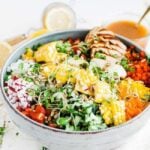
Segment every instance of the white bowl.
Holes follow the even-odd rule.
[[[25,48],[33,46],[35,44],[41,43],[45,43],[56,40],[61,39],[66,39],[70,37],[74,38],[78,38],[84,39],[85,35],[87,34],[89,30],[70,30],[72,31],[59,32],[45,35],[27,42],[19,46],[15,51],[8,59],[3,68],[1,74],[1,89],[4,100],[6,103],[7,109],[10,116],[12,120],[16,125],[19,128],[24,132],[34,137],[40,142],[44,144],[46,146],[51,150],[85,150],[83,149],[90,150],[108,150],[114,148],[115,148],[126,142],[128,138],[129,138],[134,134],[139,131],[140,128],[145,125],[150,115],[150,108],[149,106],[141,113],[137,116],[131,120],[121,125],[114,127],[113,127],[99,131],[91,132],[70,132],[58,129],[52,128],[36,122],[27,117],[22,115],[19,111],[15,109],[9,101],[6,94],[4,90],[4,81],[3,83],[5,72],[6,74],[6,69],[11,63],[15,61],[25,52]],[[117,37],[121,40],[127,45],[133,45],[135,46],[137,51],[140,51],[141,48],[129,40],[123,37],[117,35]]]

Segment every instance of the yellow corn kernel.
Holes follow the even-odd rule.
[[[108,124],[112,124],[113,122],[113,118],[110,104],[109,103],[105,101],[106,102],[103,102],[100,108],[100,110],[104,120],[105,120],[105,122],[108,126]]]
[[[118,125],[124,122],[125,122],[125,102],[123,101],[112,101],[111,104],[113,117],[114,123],[114,125]]]
[[[121,124],[125,122],[125,102],[123,101],[111,100],[113,101],[108,102],[110,101],[103,101],[101,106],[100,109],[102,116],[105,121],[105,122],[107,125],[112,124],[117,125]]]

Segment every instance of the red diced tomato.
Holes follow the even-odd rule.
[[[32,118],[35,122],[36,121],[40,123],[44,123],[45,115],[42,113],[40,113],[32,111],[30,113],[31,120]]]
[[[35,112],[46,114],[46,110],[45,109],[42,105],[36,105],[35,110]]]

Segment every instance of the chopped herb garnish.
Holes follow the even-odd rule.
[[[68,53],[72,51],[73,53],[73,50],[71,48],[71,44],[68,42],[64,42],[60,41],[62,42],[57,42],[56,47],[58,52],[63,53],[70,54]]]
[[[1,145],[3,141],[3,137],[5,133],[6,128],[6,124],[5,121],[2,127],[0,127],[0,143]]]
[[[11,74],[11,72],[7,72],[4,77],[4,81],[8,81],[9,78]]]
[[[19,66],[20,71],[23,71],[24,65],[23,63],[20,63]]]
[[[40,70],[41,64],[35,63],[32,68],[32,72],[35,73],[37,73],[38,74]]]
[[[87,69],[89,65],[88,63],[83,63],[79,65],[81,66],[80,67],[84,69]]]
[[[20,135],[19,134],[19,132],[16,132],[16,136]]]
[[[43,150],[47,150],[49,149],[43,146],[42,149]]]
[[[104,54],[100,53],[96,53],[95,56],[95,58],[103,59],[106,60],[106,56]]]
[[[129,60],[127,58],[123,58],[120,63],[120,65],[122,65],[126,71],[134,71],[134,68],[129,65]]]

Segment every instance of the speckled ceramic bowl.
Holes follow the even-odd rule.
[[[83,39],[88,32],[90,30],[71,30],[73,31],[69,31],[53,33],[47,34],[38,38],[34,39],[23,44],[19,46],[16,50],[9,58],[5,64],[1,73],[1,89],[4,100],[6,103],[7,109],[10,116],[14,123],[24,132],[34,137],[40,142],[44,144],[46,146],[51,150],[85,150],[83,149],[90,150],[107,150],[118,147],[119,146],[127,141],[127,139],[137,132],[138,132],[141,127],[146,123],[150,115],[150,108],[148,107],[140,114],[131,120],[121,125],[102,130],[103,131],[87,132],[68,132],[63,130],[57,129],[52,128],[36,122],[25,116],[24,116],[12,106],[8,99],[4,90],[3,80],[5,75],[7,66],[18,59],[25,51],[26,46],[27,47],[31,47],[35,44],[41,43],[45,43],[56,40],[62,39],[66,39],[70,37],[75,38],[79,38]],[[127,45],[133,45],[136,47],[137,51],[140,51],[140,48],[129,40],[123,37],[119,36],[117,37]]]

